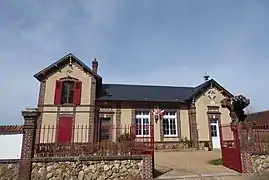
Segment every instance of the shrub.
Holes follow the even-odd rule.
[[[117,142],[123,142],[130,141],[134,141],[135,137],[135,135],[130,133],[125,133],[123,134],[122,134],[117,138]]]

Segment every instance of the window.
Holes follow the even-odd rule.
[[[211,127],[211,136],[214,137],[218,137],[217,126],[216,124],[212,124]]]
[[[163,131],[164,137],[171,137],[178,136],[177,131],[177,121],[176,112],[165,112],[163,118]]]
[[[81,92],[82,84],[80,81],[71,78],[71,80],[58,80],[56,81],[55,90],[54,104],[56,105],[65,104],[70,104],[79,105],[81,100]]]
[[[100,137],[101,141],[108,141],[112,140],[112,121],[111,117],[101,117],[100,120],[101,126],[100,133]]]
[[[144,136],[149,137],[150,135],[150,112],[148,111],[136,111],[136,135],[139,137],[146,137]]]
[[[105,117],[101,117],[100,120],[102,125],[111,125],[112,123],[111,118],[110,117],[106,117],[105,119]]]
[[[211,135],[211,137],[218,137],[218,128],[217,130],[218,126],[218,119],[216,118],[211,118],[210,121]]]
[[[62,84],[61,100],[61,104],[69,104],[73,103],[74,97],[74,83],[75,85],[74,81],[63,81]]]

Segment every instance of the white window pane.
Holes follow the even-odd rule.
[[[163,134],[165,135],[169,135],[169,120],[167,119],[163,119]]]
[[[136,111],[136,125],[139,125],[139,127],[137,127],[137,135],[142,136],[146,135],[146,136],[150,135],[150,129],[149,131],[150,121],[150,115],[149,111]]]

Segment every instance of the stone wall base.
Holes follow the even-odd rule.
[[[18,178],[19,172],[19,164],[18,160],[0,160],[0,180],[16,180],[20,179]]]
[[[50,179],[64,179],[68,180],[70,179],[83,180],[94,179],[98,180],[109,179],[113,180],[120,179],[153,179],[152,164],[152,160],[151,156],[132,156],[128,157],[90,157],[68,158],[36,158],[32,160],[31,180],[38,180],[43,178]]]
[[[184,142],[180,141],[162,141],[156,141],[155,144],[155,151],[188,151],[194,151],[198,150],[197,148],[193,148],[191,142],[187,141]],[[209,141],[203,141],[199,142],[199,150],[210,150],[210,148],[206,147],[208,143],[209,144],[210,144]]]
[[[65,162],[59,162],[37,163],[33,163],[32,165],[31,180],[39,180],[45,177],[47,179],[75,179],[79,180],[90,179],[130,179],[136,177],[141,179],[141,172],[143,168],[143,160],[115,160],[113,161],[81,161],[73,162],[69,161]]]
[[[255,173],[259,173],[264,171],[268,171],[269,169],[269,154],[261,155],[254,154],[252,155],[251,156],[251,161],[252,171]]]

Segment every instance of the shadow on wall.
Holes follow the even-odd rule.
[[[20,159],[21,155],[21,151],[22,143],[23,134],[13,134],[11,135],[0,135],[0,147],[1,145],[0,152],[0,159]]]

